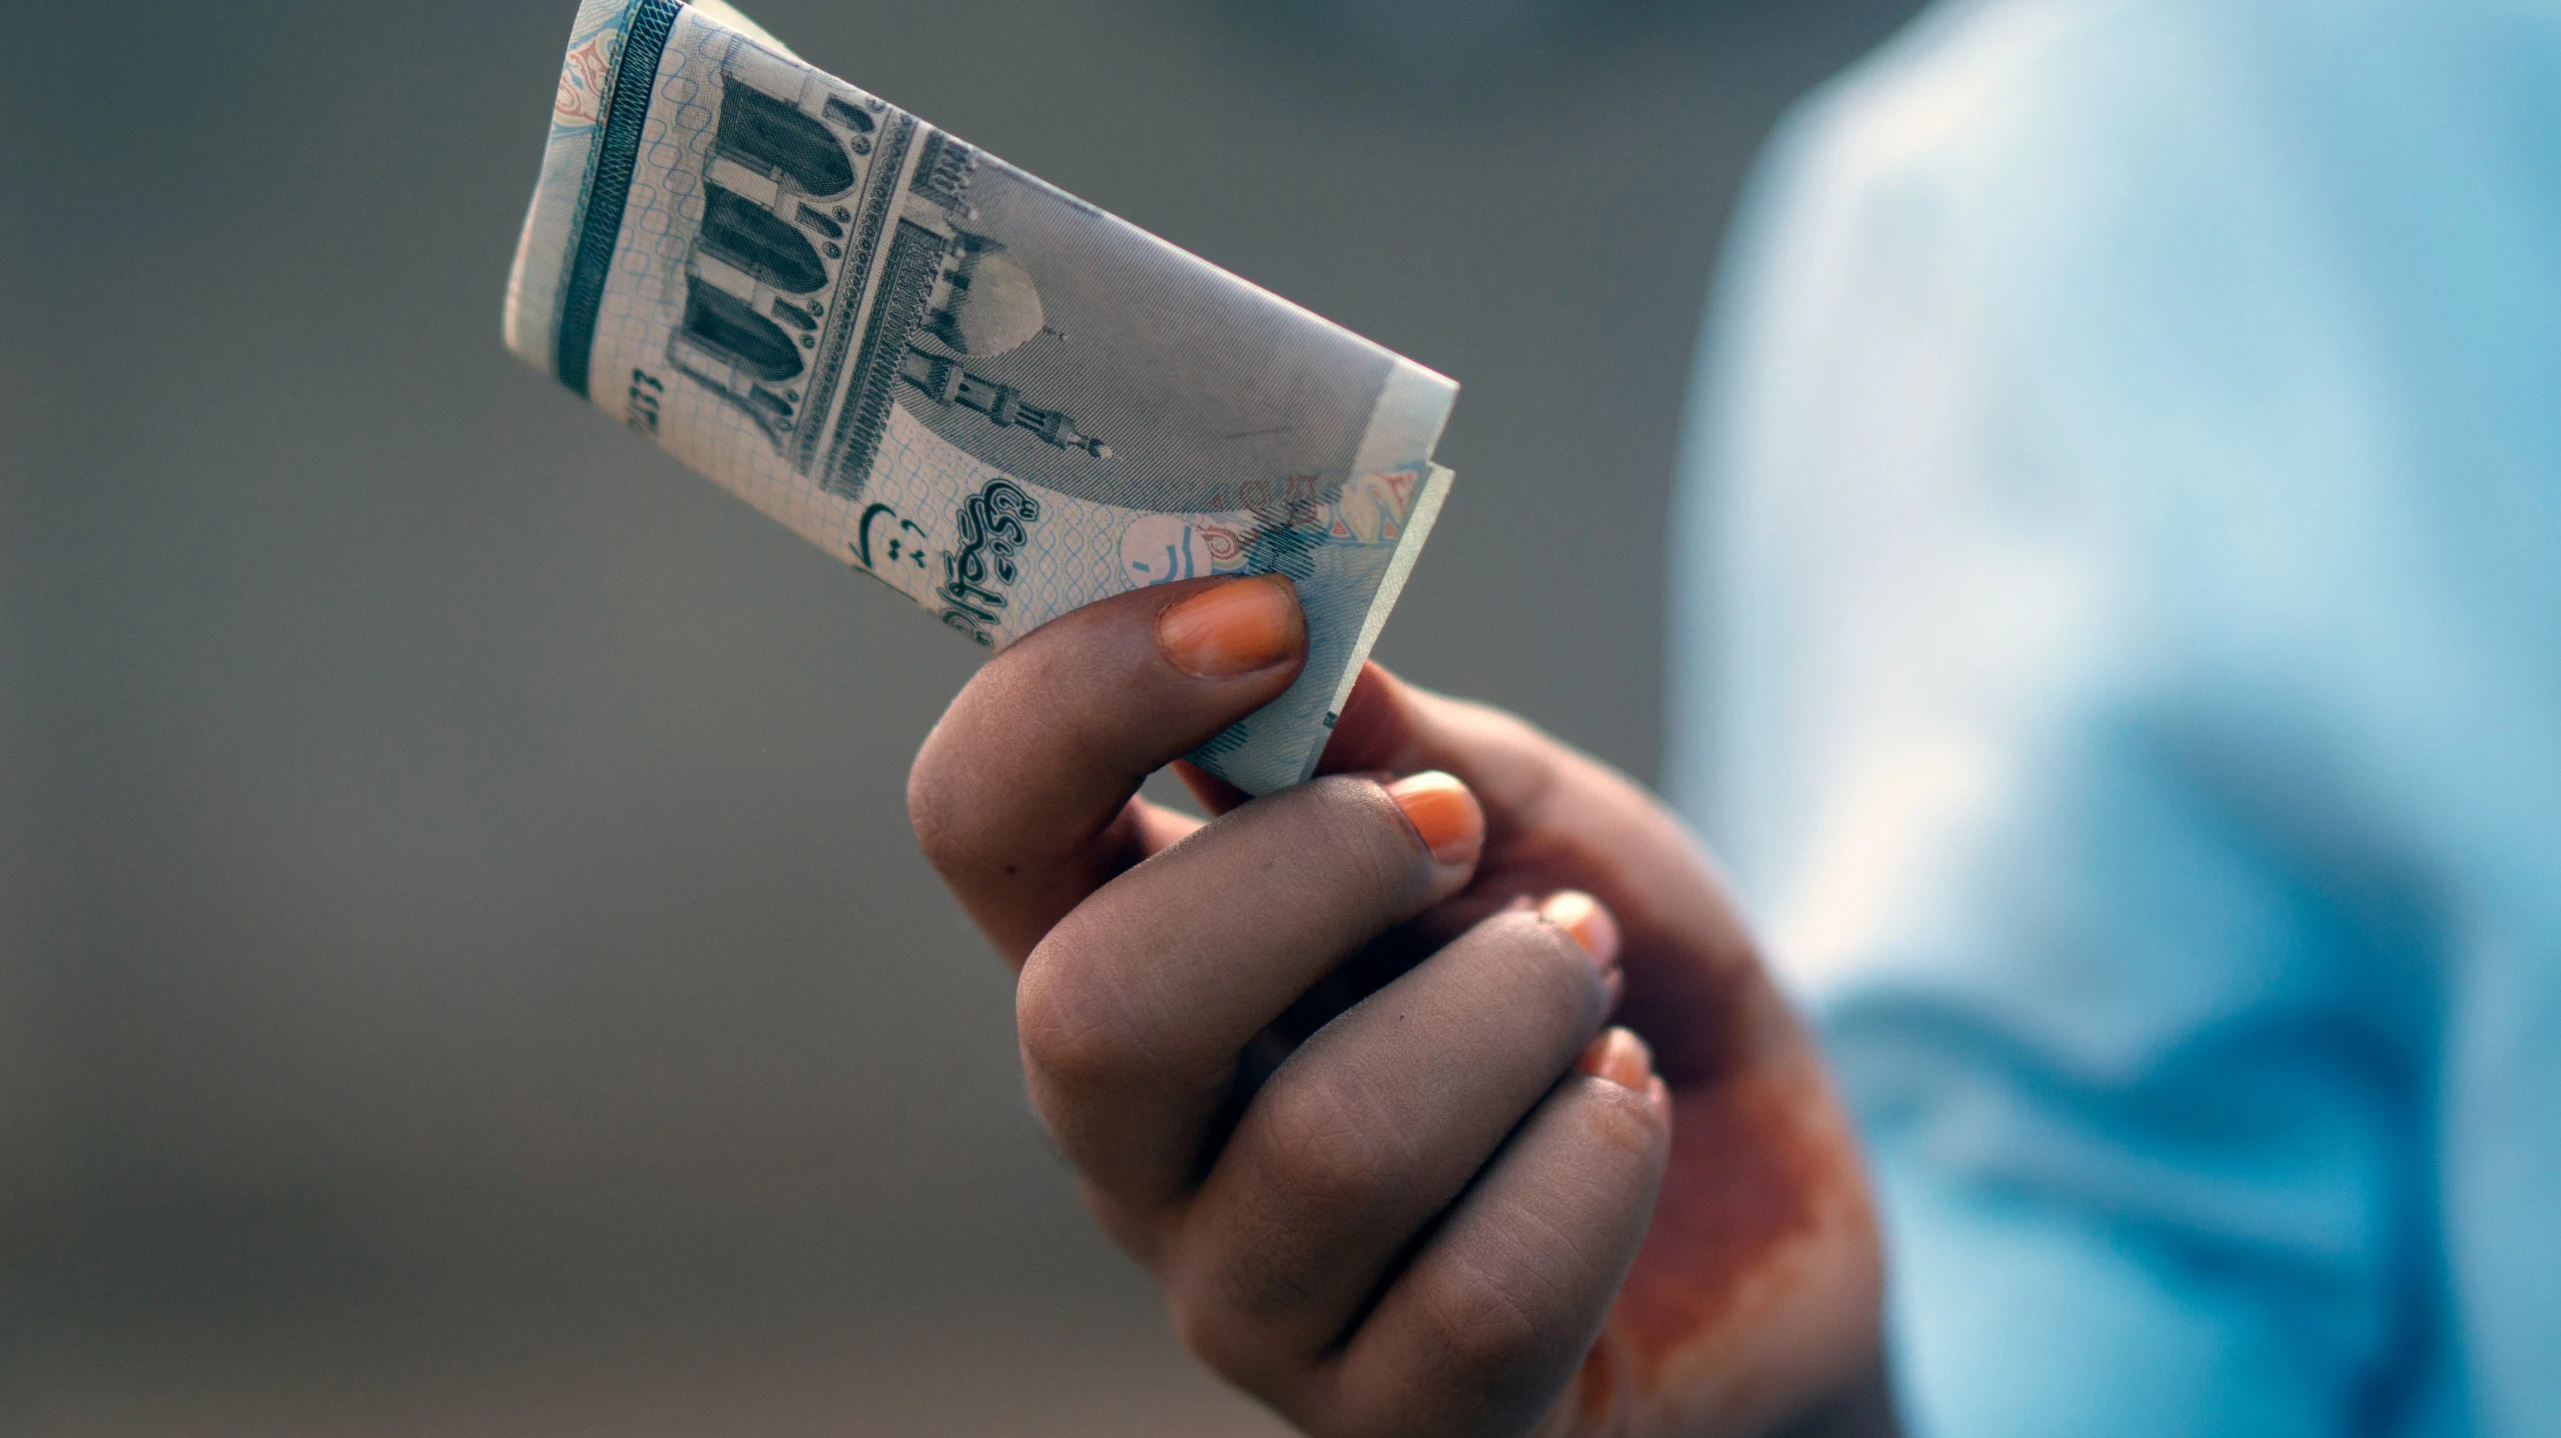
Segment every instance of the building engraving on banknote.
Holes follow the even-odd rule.
[[[1233,277],[802,61],[720,0],[583,0],[562,67],[544,164],[509,284],[507,339],[517,353],[725,487],[992,650],[1070,609],[1137,586],[1224,574],[1283,573],[1297,580],[1311,635],[1307,671],[1283,698],[1203,748],[1203,762],[1256,793],[1304,778],[1446,495],[1449,475],[1429,460],[1456,390],[1447,380]]]
[[[1000,240],[969,229],[968,191],[980,158],[973,148],[867,97],[842,94],[819,73],[786,65],[742,37],[721,58],[701,218],[685,262],[686,308],[666,347],[667,367],[733,408],[822,486],[850,500],[861,497],[901,383],[942,407],[974,411],[995,427],[1018,427],[1049,444],[1109,460],[1110,445],[1078,428],[1072,416],[968,367],[1030,341],[1046,328],[1038,284]],[[592,94],[599,61],[593,41],[564,70],[563,93]],[[836,435],[822,462],[815,457],[832,415]],[[894,230],[876,276],[873,263],[894,216]]]
[[[849,228],[843,244],[849,254],[820,345],[810,388],[813,397],[794,433],[791,461],[805,473],[813,461],[855,332],[861,298],[879,253],[881,237],[891,217],[897,185],[918,125],[911,117],[893,113],[878,120],[867,181],[855,207],[835,206],[834,221]],[[854,113],[875,114],[884,107],[874,99],[854,108]]]
[[[902,115],[882,126],[883,102],[840,93],[818,73],[791,65],[740,38],[719,59],[700,218],[684,262],[684,316],[668,337],[668,366],[732,408],[803,469],[822,431],[900,174],[913,121]]]

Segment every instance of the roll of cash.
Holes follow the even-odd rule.
[[[1286,573],[1296,582],[1310,627],[1310,663],[1289,692],[1196,751],[1195,761],[1251,793],[1305,780],[1446,496],[1452,477],[1430,459],[1456,394],[1456,384],[1111,216],[808,64],[718,0],[585,0],[561,72],[543,165],[508,285],[504,334],[514,353],[840,560],[882,581],[991,652],[1064,612],[1133,587],[1219,574]]]

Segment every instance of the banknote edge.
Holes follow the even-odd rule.
[[[547,374],[552,373],[559,317],[559,289],[565,277],[569,248],[586,210],[586,193],[595,155],[594,135],[582,135],[576,185],[561,185],[571,196],[560,250],[548,253],[542,241],[543,199],[559,167],[564,127],[558,122],[555,98],[555,116],[509,270],[502,327],[503,345],[528,367]],[[571,24],[563,59],[564,69],[581,48],[581,41],[611,31],[618,35],[634,0],[581,0]],[[538,267],[547,269],[550,287],[539,335],[533,333],[526,307],[529,278]]]
[[[1306,758],[1296,781],[1302,783],[1312,777],[1353,688],[1395,608],[1444,505],[1455,478],[1454,470],[1426,461],[1426,487],[1414,507],[1350,649],[1349,662],[1327,704],[1317,742]]]
[[[802,57],[764,27],[725,0],[681,0],[684,5],[715,25],[744,35],[776,53],[810,68],[829,73]]]
[[[604,295],[628,206],[631,183],[666,44],[684,7],[680,0],[636,0],[628,13],[585,189],[587,202],[575,225],[555,326],[554,374],[564,386],[588,398],[590,362]]]
[[[1258,775],[1235,762],[1252,751],[1251,741],[1237,749],[1224,746],[1227,730],[1190,756],[1193,762],[1251,793],[1265,793],[1306,781],[1320,761],[1340,709],[1389,613],[1438,511],[1438,492],[1451,472],[1430,460],[1454,409],[1460,386],[1453,380],[1390,350],[1393,363],[1382,382],[1354,458],[1353,474],[1381,473],[1421,466],[1414,511],[1408,515],[1378,589],[1373,590],[1340,669],[1330,676],[1330,694],[1320,722],[1305,736],[1303,752],[1293,758],[1277,745],[1267,749]],[[1265,709],[1289,702],[1286,694]]]

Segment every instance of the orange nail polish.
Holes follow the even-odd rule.
[[[1567,890],[1553,894],[1538,907],[1540,917],[1566,931],[1584,951],[1596,968],[1606,971],[1615,963],[1620,945],[1620,935],[1613,917],[1596,898],[1580,891]]]
[[[1303,646],[1304,626],[1293,583],[1284,576],[1266,575],[1217,584],[1165,608],[1157,622],[1157,640],[1167,659],[1185,672],[1204,678],[1230,677],[1256,671],[1290,658]]]
[[[1472,794],[1458,778],[1441,771],[1426,771],[1389,784],[1385,787],[1435,858],[1446,865],[1472,862],[1482,847],[1484,827],[1483,813]]]
[[[1613,1027],[1606,1030],[1589,1044],[1575,1066],[1580,1072],[1604,1079],[1635,1092],[1649,1092],[1653,1077],[1650,1051],[1641,1039],[1625,1028]]]

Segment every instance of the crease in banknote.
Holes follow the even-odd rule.
[[[1136,586],[1215,574],[1288,573],[1298,584],[1311,629],[1307,672],[1283,697],[1200,748],[1199,762],[1258,793],[1304,780],[1446,497],[1450,476],[1430,459],[1457,389],[1451,382],[1183,252],[800,60],[728,6],[660,0],[587,0],[574,19],[539,180],[509,281],[505,333],[511,350],[724,487],[992,651],[1069,610]]]

